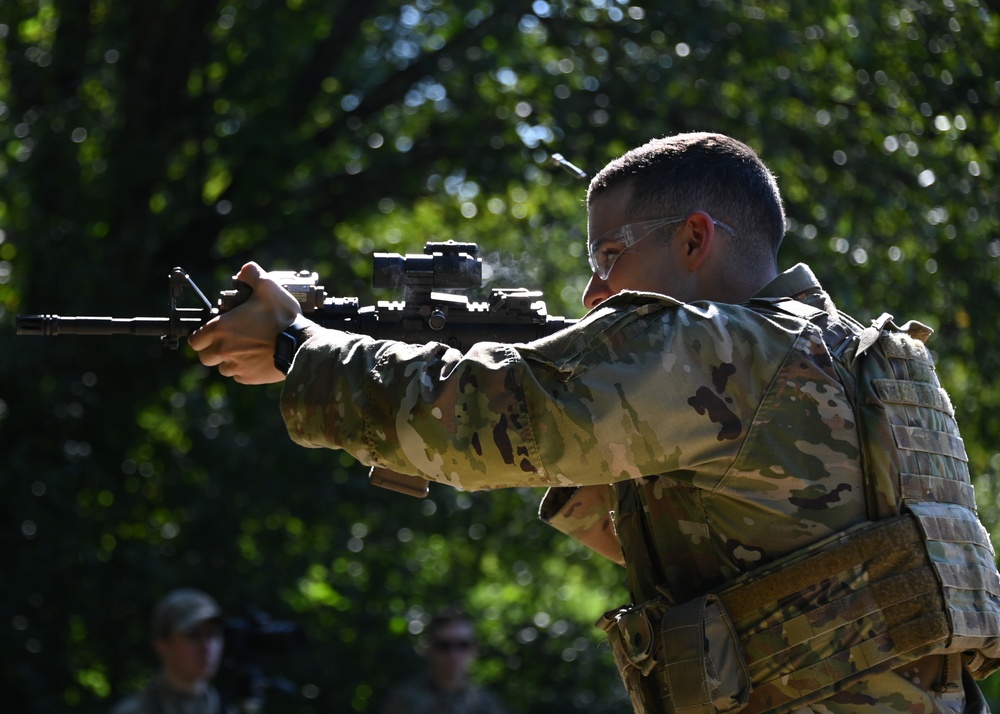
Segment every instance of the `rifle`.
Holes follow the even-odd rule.
[[[372,287],[402,289],[403,301],[379,301],[373,306],[359,306],[359,298],[329,296],[313,271],[275,271],[268,274],[299,300],[304,315],[321,326],[373,337],[415,343],[442,342],[464,351],[477,342],[526,342],[552,334],[577,321],[547,314],[541,292],[518,288],[493,288],[486,302],[471,302],[467,296],[441,290],[464,290],[482,286],[482,264],[477,243],[447,242],[426,242],[423,254],[374,253]],[[234,278],[231,289],[222,290],[214,306],[183,269],[175,266],[168,275],[168,315],[164,317],[109,317],[42,315],[17,315],[16,335],[56,336],[61,335],[121,335],[158,336],[169,349],[177,349],[181,340],[209,320],[245,302],[253,290]],[[420,498],[428,494],[427,480],[372,466],[369,476],[371,484]],[[197,307],[179,307],[185,290],[190,288],[201,304]]]

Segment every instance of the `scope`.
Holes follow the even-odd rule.
[[[376,288],[404,289],[408,293],[428,293],[434,290],[476,288],[482,286],[482,261],[478,257],[478,244],[447,241],[443,242],[426,242],[423,254],[375,253],[373,257],[373,270],[372,285]]]

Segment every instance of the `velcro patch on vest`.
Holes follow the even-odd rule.
[[[902,449],[946,456],[958,459],[964,462],[968,461],[962,438],[956,434],[945,432],[935,431],[921,427],[916,427],[894,424],[892,430],[897,445]]]
[[[879,342],[884,352],[887,357],[924,363],[933,371],[934,367],[928,351],[923,342],[912,338],[905,333],[884,331],[879,335]]]
[[[929,407],[953,417],[954,413],[953,406],[946,392],[939,386],[933,383],[908,381],[889,379],[873,379],[872,383],[879,397],[883,402],[908,405]]]
[[[974,487],[958,475],[951,474],[940,477],[930,476],[921,474],[900,473],[900,492],[904,501],[931,501],[935,502],[959,504],[974,511],[976,506]]]

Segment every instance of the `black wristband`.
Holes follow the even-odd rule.
[[[274,365],[278,370],[287,375],[291,367],[294,358],[299,348],[307,339],[305,329],[313,324],[303,316],[299,314],[290,325],[276,337],[274,357]]]

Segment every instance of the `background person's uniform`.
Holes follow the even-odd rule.
[[[666,591],[679,604],[749,571],[868,519],[855,413],[819,330],[810,321],[771,308],[703,302],[683,304],[663,295],[623,292],[606,301],[569,329],[527,345],[478,344],[464,355],[442,344],[410,345],[327,331],[307,341],[298,353],[282,391],[282,412],[291,437],[302,445],[345,449],[361,461],[469,490],[521,486],[574,488],[553,490],[542,515],[562,529],[584,535],[598,551],[624,563],[634,603],[642,603]],[[961,664],[955,654],[945,682],[927,681],[928,673],[904,670],[878,673],[813,706],[817,712],[961,710]],[[772,281],[757,297],[794,297],[838,319],[837,312],[809,269],[800,264]]]
[[[221,714],[223,711],[218,693],[211,685],[198,695],[189,695],[178,691],[170,687],[161,675],[156,675],[144,689],[126,698],[113,709],[112,714]]]
[[[391,692],[378,714],[504,714],[504,710],[495,696],[487,690],[471,683],[453,692],[445,692],[435,687],[428,676],[423,675],[403,683]]]

